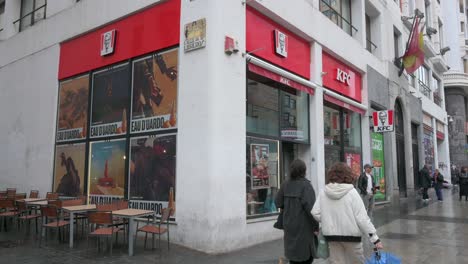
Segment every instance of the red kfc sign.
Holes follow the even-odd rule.
[[[393,110],[386,110],[384,111],[379,111],[373,112],[373,118],[374,132],[392,132],[394,129],[394,125]]]

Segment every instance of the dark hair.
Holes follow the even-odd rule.
[[[329,170],[328,173],[328,183],[341,183],[352,184],[355,180],[353,173],[350,167],[345,163],[341,162],[336,162],[338,163],[333,164]]]
[[[294,180],[295,179],[303,178],[305,177],[306,169],[306,165],[303,160],[297,159],[293,161],[290,166],[290,178]]]

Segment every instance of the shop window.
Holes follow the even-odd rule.
[[[320,11],[326,16],[334,23],[343,29],[347,33],[352,36],[357,32],[357,28],[352,25],[351,16],[351,0],[320,0]]]
[[[21,6],[20,19],[14,22],[15,24],[19,22],[19,31],[22,31],[38,22],[38,21],[42,20],[46,18],[46,14],[47,0],[21,0]]]
[[[274,88],[275,83],[269,79],[256,75],[252,75],[248,81],[247,90],[247,132],[269,136],[279,136],[279,90]]]
[[[280,91],[281,101],[282,102],[281,109],[281,138],[289,140],[307,141],[309,132],[308,129],[309,119],[308,111],[304,111],[304,109],[308,109],[308,97],[306,93],[291,88],[284,91]]]
[[[279,140],[270,140],[251,137],[247,137],[247,149],[246,161],[247,167],[246,180],[247,194],[246,201],[247,217],[263,216],[276,213],[277,213],[277,209],[274,203],[275,198],[280,185],[279,170]]]
[[[348,111],[337,106],[328,103],[324,107],[324,132],[325,154],[325,167],[327,171],[335,162],[346,162],[352,169],[355,174],[361,174],[361,119],[360,114]]]

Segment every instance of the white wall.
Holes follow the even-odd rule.
[[[0,155],[0,190],[9,187],[17,187],[19,192],[28,192],[32,189],[37,189],[43,194],[51,190],[52,184],[56,113],[58,82],[56,76],[58,69],[59,45],[55,45],[18,61],[7,66],[0,68],[0,104],[1,108],[0,117],[2,121],[0,125],[0,144],[3,150]]]

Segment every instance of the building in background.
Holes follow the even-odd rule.
[[[443,27],[445,22],[438,1],[308,0],[216,1],[147,0],[141,1],[112,0],[92,1],[0,0],[0,93],[1,116],[0,143],[5,150],[0,161],[0,188],[15,187],[21,190],[57,191],[66,196],[87,195],[92,202],[104,202],[116,199],[129,199],[132,207],[147,208],[158,211],[167,206],[169,197],[175,192],[176,211],[173,241],[198,250],[213,253],[225,252],[280,237],[282,233],[272,228],[278,212],[273,201],[280,185],[289,175],[289,163],[296,158],[302,158],[308,165],[307,175],[317,191],[323,188],[327,180],[326,171],[335,161],[347,162],[356,174],[362,173],[363,164],[372,163],[381,188],[377,198],[388,203],[394,194],[403,196],[418,187],[417,171],[427,162],[449,177],[449,160],[443,74],[446,70]],[[399,59],[404,53],[415,9],[425,13],[427,34],[424,39],[425,63],[416,73],[399,75]],[[395,132],[373,133],[372,113],[380,110],[394,110]]]
[[[447,55],[447,62],[450,68],[450,70],[444,74],[444,87],[446,95],[446,103],[449,125],[450,149],[450,153],[452,164],[459,168],[468,165],[468,64],[468,47],[467,16],[468,14],[466,1],[461,0],[459,1],[443,1],[442,6],[446,23],[443,26],[446,31],[447,46],[451,48]]]

